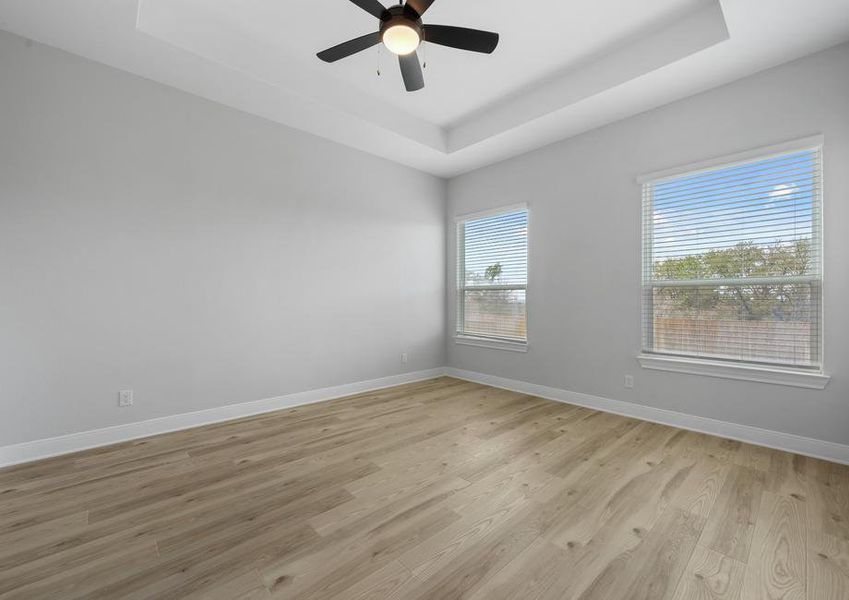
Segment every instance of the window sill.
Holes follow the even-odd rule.
[[[830,380],[830,376],[819,372],[797,369],[761,366],[757,365],[726,363],[726,362],[642,353],[636,357],[643,368],[666,371],[764,383],[814,389],[824,389]]]
[[[506,350],[516,352],[528,352],[528,344],[525,342],[518,342],[475,337],[469,336],[457,335],[454,339],[457,344],[473,346],[492,349]]]

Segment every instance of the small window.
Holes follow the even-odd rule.
[[[491,213],[464,217],[458,221],[458,282],[457,335],[462,336],[523,343],[527,341],[527,314],[526,305],[528,258],[528,212],[526,207],[513,208]]]
[[[822,258],[821,227],[822,184],[821,147],[805,147],[643,182],[643,351],[648,353],[822,370]]]

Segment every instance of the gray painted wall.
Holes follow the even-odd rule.
[[[849,233],[849,44],[838,47],[449,181],[447,277],[449,326],[447,344],[449,366],[840,443],[849,444]],[[827,389],[820,391],[643,370],[634,359],[640,348],[640,189],[634,180],[638,175],[819,133],[824,133],[825,327],[825,369],[834,375]],[[525,354],[455,345],[452,339],[454,328],[455,244],[453,216],[522,201],[529,202],[529,352]],[[627,391],[622,385],[625,373],[634,374],[637,388]]]
[[[843,230],[849,221],[849,45],[845,45],[450,181],[447,214],[443,181],[67,54],[0,32],[0,445],[203,409],[448,364],[455,367],[849,444],[849,317],[843,309],[849,294],[848,243]],[[835,377],[824,392],[641,370],[634,357],[639,350],[640,198],[636,175],[816,133],[825,133],[826,367]],[[453,332],[454,215],[526,200],[531,206],[530,350],[527,355],[455,345],[443,332]],[[117,390],[135,388],[136,406],[117,409]],[[636,375],[636,390],[622,388],[625,372]],[[401,351],[410,352],[407,366],[398,360]]]
[[[37,44],[27,47],[21,38],[0,32],[0,446],[36,439],[444,365],[444,181]],[[135,390],[135,407],[117,408],[117,391],[128,386]],[[400,352],[409,351],[409,364],[401,365]]]

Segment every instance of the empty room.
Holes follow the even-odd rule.
[[[849,600],[849,0],[564,0],[539,4],[502,0],[156,0],[0,0],[0,600]]]

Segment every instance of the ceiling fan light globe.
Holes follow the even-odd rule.
[[[415,51],[418,47],[421,41],[419,34],[415,29],[407,25],[399,24],[387,28],[383,33],[382,40],[386,48],[391,52],[397,55],[407,55]]]

